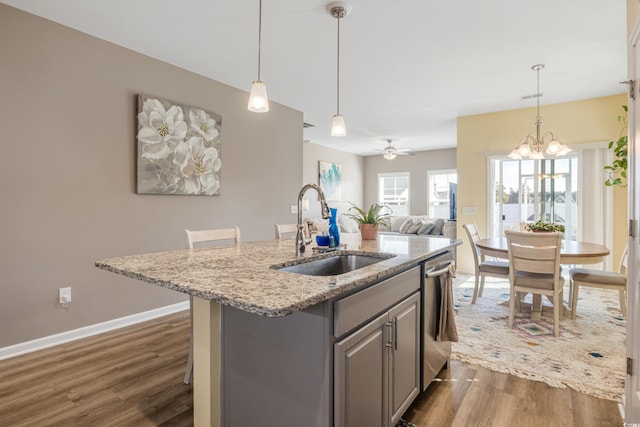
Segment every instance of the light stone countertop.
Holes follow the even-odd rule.
[[[370,252],[396,255],[378,263],[336,276],[311,276],[281,271],[270,267],[276,265],[282,266],[296,263],[294,239],[241,243],[236,245],[189,249],[112,258],[96,261],[96,267],[132,278],[267,317],[282,317],[335,297],[345,292],[374,282],[381,278],[407,269],[450,248],[460,245],[462,241],[439,237],[428,237],[412,235],[386,235],[380,234],[377,241],[361,241],[358,235],[341,235],[341,243],[347,243],[346,253]],[[330,256],[336,253],[313,254],[309,245],[304,258],[320,258]]]

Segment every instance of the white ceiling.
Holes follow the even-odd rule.
[[[536,78],[531,66],[542,62],[547,66],[541,73],[541,105],[623,93],[625,89],[619,82],[626,79],[626,2],[622,0],[406,0],[351,0],[352,13],[341,21],[341,112],[345,117],[348,135],[342,138],[329,137],[331,117],[336,111],[336,44],[337,22],[325,9],[328,0],[263,0],[262,79],[267,84],[270,100],[304,111],[304,121],[316,125],[303,131],[305,140],[362,155],[380,154],[386,139],[393,139],[395,147],[417,150],[448,148],[456,146],[456,117],[467,115],[535,106],[535,99],[521,100],[522,96],[536,93]],[[247,91],[257,75],[258,0],[47,0],[3,0],[7,4]]]

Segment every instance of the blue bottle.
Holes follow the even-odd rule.
[[[330,208],[331,217],[329,221],[329,235],[332,242],[332,247],[338,247],[340,243],[340,239],[339,228],[337,224],[337,208]]]

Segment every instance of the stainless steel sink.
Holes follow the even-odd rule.
[[[383,261],[392,257],[394,255],[378,254],[373,255],[353,254],[337,254],[332,256],[308,261],[304,260],[297,264],[286,266],[272,266],[272,268],[283,271],[306,275],[319,276],[332,276],[346,273]]]

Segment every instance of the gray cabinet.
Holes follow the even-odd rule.
[[[398,303],[345,338],[335,344],[334,387],[334,399],[335,426],[355,427],[394,426],[418,394],[420,385],[419,365],[420,335],[419,324],[420,320],[419,293],[415,293]],[[414,278],[414,274],[410,274],[410,278]]]
[[[395,425],[402,415],[408,408],[420,391],[420,362],[419,358],[420,340],[420,317],[419,294],[414,294],[413,296],[393,308],[389,313],[394,333],[389,365],[390,373],[390,392],[391,426]]]
[[[224,368],[223,383],[224,408],[222,412],[223,426],[261,425],[291,427],[302,425],[306,427],[387,427],[395,424],[419,391],[420,295],[420,267],[414,267],[333,300],[323,302],[290,315],[277,318],[267,318],[229,307],[223,307],[222,335]]]
[[[388,314],[384,314],[369,323],[348,337],[335,344],[335,382],[334,408],[336,420],[335,426],[365,426],[370,427],[387,425],[383,422],[388,416],[387,404],[387,368],[389,357],[388,346]]]

